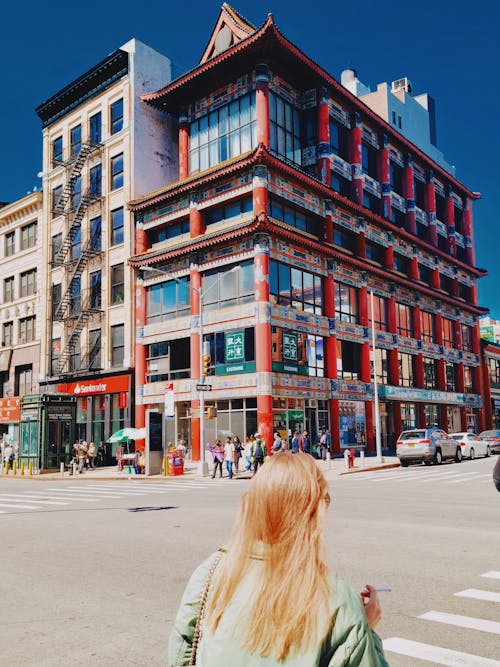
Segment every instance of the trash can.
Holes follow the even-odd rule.
[[[184,475],[184,460],[182,455],[182,451],[178,449],[174,449],[167,452],[168,466],[168,476],[180,475]]]

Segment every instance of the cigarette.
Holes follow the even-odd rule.
[[[391,589],[389,588],[376,588],[374,589],[378,592],[391,592]]]

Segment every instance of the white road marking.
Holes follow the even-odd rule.
[[[446,665],[450,667],[500,667],[500,661],[494,660],[452,650],[396,637],[392,637],[383,641],[384,650],[391,652],[408,656],[413,658],[431,662],[436,665]]]
[[[500,571],[489,571],[480,575],[482,577],[496,579],[500,579]]]
[[[470,598],[493,602],[500,602],[500,593],[490,591],[475,589],[466,589],[466,590],[458,592],[453,595],[460,597]]]
[[[40,496],[36,495],[35,496],[22,494],[23,495],[5,494],[1,494],[0,500],[6,499],[9,503],[11,498],[15,500],[21,499],[22,500],[26,499],[26,500],[35,502],[39,504],[59,505],[63,505],[67,503],[52,500],[48,500],[40,499]]]
[[[477,618],[434,611],[430,611],[417,617],[422,619],[439,622],[460,627],[467,628],[500,635],[500,623]]]
[[[17,504],[3,503],[4,502],[0,503],[0,507],[3,507],[11,509],[29,509],[34,510],[39,509],[39,507],[35,505],[25,505]]]
[[[117,494],[109,493],[105,491],[101,491],[97,492],[96,490],[90,489],[87,492],[83,489],[48,489],[52,491],[57,491],[57,493],[67,494],[68,497],[78,496],[79,495],[82,497],[88,497],[95,494],[104,498],[121,498],[123,495]]]
[[[478,480],[478,473],[474,473],[474,476],[469,476],[468,479],[461,479],[465,476],[463,475],[459,476],[462,478],[449,481],[445,481],[444,483],[449,484],[453,484],[460,483],[464,481],[467,481]]]
[[[449,472],[437,473],[433,475],[433,479],[431,479],[422,480],[423,482],[427,482],[432,481],[435,479],[439,479],[442,481],[447,478],[453,478],[459,476],[464,476],[462,475],[464,474],[457,471],[453,472],[451,471],[447,471]],[[475,474],[471,472],[467,473],[466,474],[466,475]]]

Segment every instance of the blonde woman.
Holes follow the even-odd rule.
[[[382,617],[377,592],[369,585],[359,597],[345,582],[331,574],[325,562],[323,536],[326,514],[330,501],[327,482],[312,457],[307,454],[286,452],[267,461],[255,477],[249,490],[243,497],[230,541],[211,579],[196,664],[206,667],[388,667],[380,639],[373,630]],[[194,572],[185,591],[169,641],[167,665],[187,665],[191,658],[193,633],[208,572],[219,555],[217,551]]]

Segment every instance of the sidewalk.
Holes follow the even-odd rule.
[[[198,475],[198,463],[186,459],[184,467],[184,476],[165,476],[158,474],[149,476],[130,474],[123,471],[119,472],[116,465],[108,467],[99,467],[85,471],[74,478],[66,471],[63,476],[59,471],[39,474],[31,476],[27,475],[21,476],[18,472],[15,477],[11,471],[8,475],[0,474],[0,479],[12,479],[42,481],[53,481],[57,479],[65,481],[73,480],[99,480],[103,481],[128,480],[132,479],[145,483],[152,480],[156,482],[161,481],[168,483],[172,480],[179,481],[183,479],[197,480],[206,479]],[[318,460],[317,463],[329,480],[341,475],[361,473],[371,471],[399,467],[399,459],[395,456],[383,456],[383,462],[379,462],[375,456],[365,456],[364,467],[361,467],[361,460],[358,455],[355,459],[353,468],[347,470],[344,457],[337,457],[329,461]],[[244,471],[237,475],[238,480],[250,478],[251,474]],[[212,466],[209,462],[210,475],[212,472]]]

